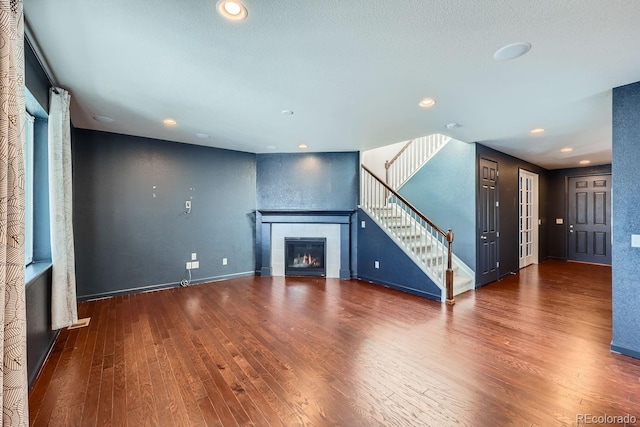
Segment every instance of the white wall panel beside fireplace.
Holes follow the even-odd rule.
[[[271,274],[274,276],[285,276],[285,237],[326,238],[326,277],[331,278],[340,278],[340,241],[341,235],[340,224],[304,223],[274,223],[271,227]]]

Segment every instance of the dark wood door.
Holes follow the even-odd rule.
[[[498,258],[498,239],[499,235],[498,224],[499,198],[498,200],[498,166],[496,162],[481,157],[479,167],[479,221],[480,227],[479,231],[478,254],[479,252],[478,283],[481,285],[497,280],[499,263]]]
[[[569,178],[568,189],[568,258],[571,260],[604,264],[611,264],[611,175],[601,175],[599,176],[574,177]]]

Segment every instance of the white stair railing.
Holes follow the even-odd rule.
[[[452,249],[453,233],[450,229],[446,233],[420,212],[401,196],[363,165],[361,165],[361,207],[375,220],[384,227],[423,269],[440,288],[446,290],[446,302],[454,305],[453,290]]]
[[[386,182],[392,189],[397,190],[414,174],[452,138],[439,134],[434,134],[408,141],[398,153],[390,160],[385,162],[386,176]]]

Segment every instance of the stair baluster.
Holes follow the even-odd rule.
[[[361,207],[373,218],[385,227],[408,252],[419,262],[429,275],[441,288],[446,290],[446,303],[455,304],[453,287],[452,248],[454,235],[452,230],[444,231],[435,224],[365,166],[361,164]]]

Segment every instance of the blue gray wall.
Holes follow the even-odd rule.
[[[49,109],[49,89],[51,85],[37,57],[31,47],[27,38],[25,36],[25,83],[27,87],[44,111],[48,113]]]
[[[358,278],[364,280],[383,285],[396,289],[441,301],[441,291],[415,263],[363,210],[358,209],[358,251],[357,255],[358,261]],[[361,228],[361,221],[365,221],[365,228]],[[375,268],[375,261],[379,261],[379,268]]]
[[[257,154],[257,209],[297,209],[320,210],[346,210],[355,209],[358,202],[359,162],[359,153],[355,152],[333,153],[283,154]]]
[[[631,234],[640,234],[640,193],[638,189],[640,177],[640,82],[613,89],[613,147],[612,168],[613,190],[613,243],[612,248],[613,302],[613,336],[611,349],[621,353],[640,358],[640,262],[640,248],[631,247]]]
[[[51,268],[46,268],[35,275],[26,285],[26,290],[27,340],[27,367],[29,384],[32,385],[54,342],[58,332],[51,330]]]
[[[476,178],[475,164],[476,160],[475,153],[476,149],[475,144],[469,144],[455,140],[451,140],[400,189],[399,193],[441,228],[445,230],[450,229],[454,230],[454,253],[474,271],[476,264],[476,200],[475,196]]]
[[[73,142],[74,226],[78,299],[83,299],[166,286],[174,286],[187,277],[185,266],[192,252],[196,252],[201,268],[192,271],[193,280],[198,282],[254,273],[254,238],[256,191],[256,156],[252,154],[95,131],[75,129]],[[186,214],[185,203],[189,199],[192,203],[191,213]],[[222,257],[228,258],[228,265],[223,266]]]
[[[519,170],[523,169],[539,175],[539,218],[543,221],[539,228],[539,262],[548,258],[548,210],[550,202],[548,195],[549,184],[548,179],[548,171],[541,167],[482,145],[476,144],[478,163],[482,157],[497,162],[499,174],[498,190],[499,206],[499,229],[500,233],[499,242],[499,276],[503,277],[519,270]],[[476,185],[480,185],[479,179]]]
[[[257,154],[257,208],[264,210],[315,210],[354,211],[351,229],[351,270],[354,277],[357,271],[357,231],[355,227],[355,212],[359,198],[359,152],[338,152],[334,153],[299,153]],[[262,269],[262,251],[261,232],[256,235],[256,272]],[[259,227],[262,220],[258,212],[255,224]]]
[[[607,174],[611,173],[611,164],[587,167],[559,169],[548,171],[548,190],[547,213],[546,223],[548,226],[548,258],[567,259],[568,221],[567,215],[568,203],[567,197],[568,191],[568,178],[579,176]],[[563,224],[556,224],[556,218],[563,218]]]

